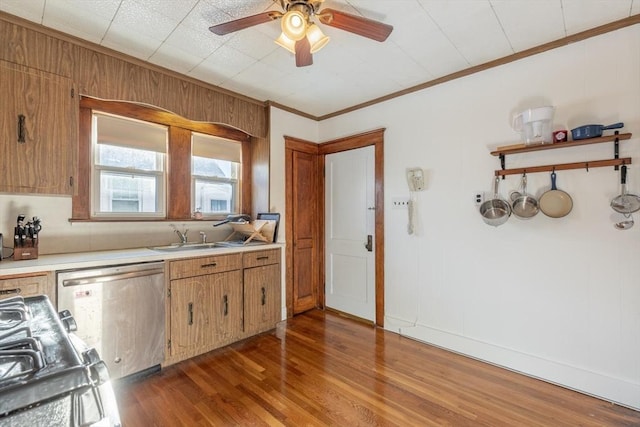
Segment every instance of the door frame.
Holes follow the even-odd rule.
[[[324,239],[325,223],[324,213],[325,207],[324,199],[325,195],[324,177],[325,161],[325,155],[374,145],[375,168],[374,172],[375,192],[375,291],[376,295],[375,322],[376,326],[384,327],[385,288],[384,273],[384,136],[385,128],[378,129],[316,144],[319,164],[318,190],[314,196],[318,198],[319,211],[323,213],[320,217],[318,237],[319,241],[319,252],[318,273],[317,306],[324,309],[325,301],[325,243]],[[287,172],[287,177],[285,181],[286,205],[287,242],[286,259],[287,266],[286,283],[286,295],[287,317],[292,317],[293,285],[293,279],[289,273],[291,270],[292,254],[289,247],[290,243],[289,223],[291,218],[290,201],[291,182]],[[297,148],[308,152],[310,142],[291,137],[285,136],[285,147],[293,150]]]

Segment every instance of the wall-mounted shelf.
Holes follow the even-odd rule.
[[[619,140],[627,140],[631,138],[632,134],[630,133],[625,133],[623,134],[613,135],[587,139],[555,143],[556,144],[550,144],[528,145],[522,144],[499,147],[490,153],[491,155],[495,156],[515,154],[537,151],[565,148],[608,142],[615,142],[616,138]]]
[[[617,132],[613,135],[581,140],[577,140],[552,144],[528,145],[521,144],[499,147],[490,153],[492,155],[500,157],[501,169],[495,171],[495,176],[502,176],[503,178],[507,175],[561,170],[578,169],[586,169],[587,171],[591,168],[613,166],[617,171],[620,165],[624,165],[631,164],[632,158],[619,158],[619,141],[631,139],[632,133],[619,134]],[[609,159],[569,163],[506,169],[505,164],[505,159],[506,155],[573,147],[601,143],[614,142],[614,159]]]
[[[495,172],[495,176],[502,176],[518,174],[542,172],[549,172],[561,170],[580,169],[584,169],[587,171],[592,168],[612,166],[617,167],[621,165],[627,165],[632,163],[632,158],[628,158],[608,159],[591,161],[560,164],[554,164],[548,165],[496,170]]]

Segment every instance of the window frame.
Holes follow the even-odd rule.
[[[209,135],[202,135],[206,138],[211,137],[213,145],[218,141],[221,145],[217,146],[222,150],[220,158],[196,156],[194,146],[201,136],[192,131],[191,148],[191,207],[194,212],[200,209],[200,211],[204,218],[214,218],[221,215],[227,215],[235,213],[240,213],[240,199],[241,179],[243,167],[242,161],[238,162],[234,162],[235,158],[235,146],[229,154],[229,149],[224,146],[230,142],[233,143],[236,141],[229,141],[222,138]],[[202,206],[198,206],[198,202],[195,197],[197,192],[196,185],[198,180],[214,184],[230,184],[232,187],[232,194],[230,210],[212,214],[204,210]],[[231,177],[221,177],[196,174],[194,170],[195,158],[229,161],[237,166],[231,166],[237,169]]]
[[[193,219],[193,212],[191,208],[191,151],[190,136],[192,131],[231,140],[241,144],[241,176],[239,180],[239,213],[251,212],[252,200],[252,157],[251,146],[255,138],[243,131],[236,128],[221,124],[190,120],[170,112],[152,106],[123,101],[108,101],[82,96],[80,100],[77,183],[72,201],[72,215],[69,222],[84,221],[164,221]],[[96,217],[91,214],[91,172],[92,154],[91,150],[92,114],[93,110],[168,126],[169,134],[167,153],[166,184],[165,216],[153,218]],[[217,217],[210,217],[206,219],[225,219],[224,214]]]
[[[104,112],[93,110],[92,115],[91,169],[91,216],[96,219],[101,218],[106,218],[127,219],[131,218],[144,219],[165,218],[167,210],[167,172],[168,158],[167,149],[166,147],[164,153],[155,152],[157,157],[162,156],[161,168],[156,170],[147,170],[124,167],[120,167],[98,164],[98,155],[97,150],[99,144],[96,126],[97,122],[96,114],[110,116],[121,119],[130,120],[147,124],[158,126],[156,123],[133,119],[123,116],[111,114],[105,114]],[[102,195],[101,176],[101,171],[107,171],[115,174],[128,175],[136,175],[156,178],[156,203],[157,207],[155,212],[124,212],[102,211],[100,209]],[[112,146],[119,146],[128,148],[141,149],[134,146],[128,146],[124,144],[112,144]],[[169,130],[167,127],[165,145],[168,146]]]

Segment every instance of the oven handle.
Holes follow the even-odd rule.
[[[155,275],[164,273],[164,268],[157,268],[155,269],[151,269],[140,271],[135,271],[124,273],[95,276],[77,279],[66,279],[62,281],[63,286],[74,286],[108,282],[118,280]]]

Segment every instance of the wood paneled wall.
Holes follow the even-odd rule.
[[[170,111],[191,120],[226,124],[252,135],[250,154],[252,168],[246,175],[252,188],[245,188],[242,195],[251,197],[251,204],[243,203],[245,209],[250,206],[253,214],[269,211],[269,163],[268,108],[267,104],[199,81],[177,73],[111,50],[44,27],[0,11],[0,59],[45,71],[72,79],[80,95],[112,100],[120,100],[150,104]]]
[[[216,87],[82,40],[58,32],[5,13],[0,12],[0,59],[71,78],[76,84],[80,94],[106,99],[115,99],[152,104],[192,120],[222,123],[236,127],[254,136],[263,138],[267,137],[267,108],[265,103],[231,93]]]

